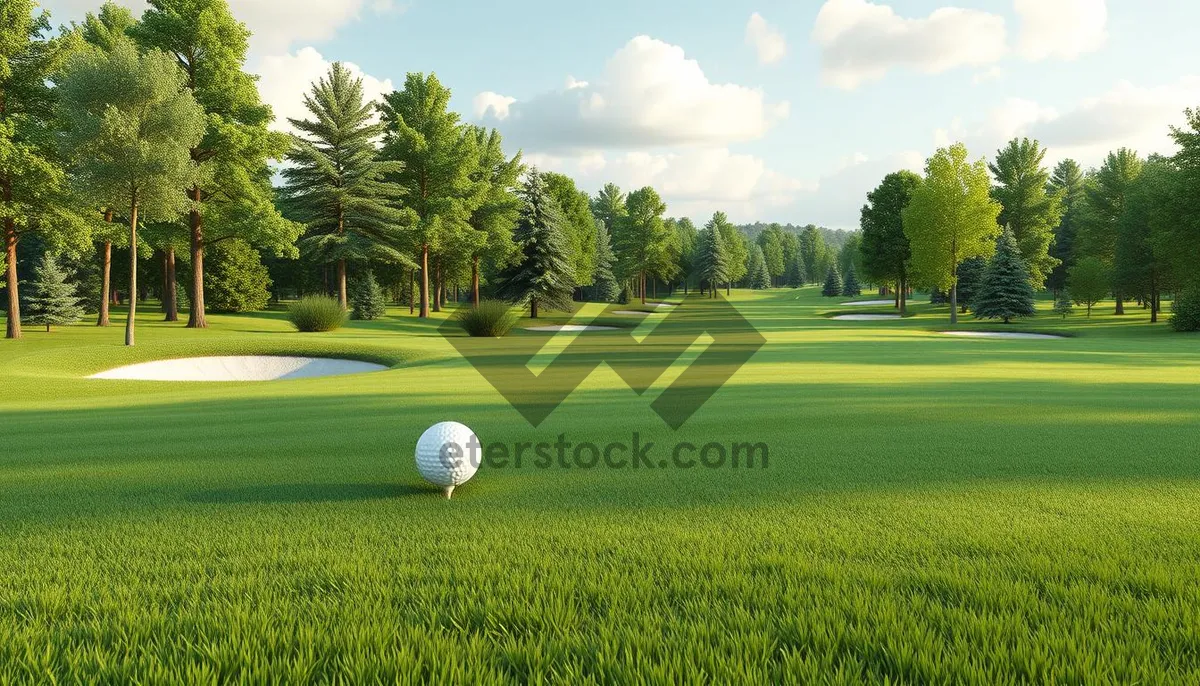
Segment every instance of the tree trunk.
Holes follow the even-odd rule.
[[[1118,293],[1115,296],[1116,302],[1115,315],[1125,315],[1124,300],[1122,294]]]
[[[907,314],[907,276],[902,273],[899,287],[899,310],[902,315]]]
[[[474,307],[478,307],[480,302],[479,287],[480,283],[479,269],[480,259],[478,255],[475,255],[473,260],[472,273],[472,303]]]
[[[17,237],[14,219],[5,219],[6,283],[8,296],[7,311],[7,324],[6,339],[18,339],[22,337],[20,304],[19,300],[16,247],[17,243]],[[6,197],[10,194],[6,192]]]
[[[957,292],[957,282],[956,278],[951,287],[950,294],[950,322],[952,326],[958,323]]]
[[[347,277],[346,268],[346,259],[339,259],[337,265],[338,297],[338,301],[343,310],[348,309]]]
[[[429,290],[428,257],[429,247],[427,243],[422,245],[420,270],[421,274],[420,279],[420,318],[429,318]]]
[[[175,322],[179,321],[178,308],[176,266],[176,259],[174,247],[168,245],[164,258],[164,292],[163,296],[165,313],[164,321]]]
[[[203,220],[198,208],[193,208],[190,213],[192,272],[192,285],[190,295],[190,308],[187,328],[207,328],[204,294],[204,249]],[[199,204],[201,200],[201,189],[194,186],[190,192],[194,203]]]
[[[410,268],[409,270],[408,291],[410,315],[415,313],[416,280],[415,275],[415,269]]]
[[[105,241],[101,250],[102,260],[101,290],[97,326],[106,327],[110,325],[111,278],[112,245],[111,241]],[[110,211],[106,216],[107,220],[111,221],[112,215]]]
[[[442,283],[441,262],[440,257],[435,264],[434,286],[432,307],[434,312],[440,312],[442,308]]]
[[[530,299],[531,313],[531,318],[534,319],[538,318],[538,305],[536,297]]]
[[[130,296],[125,338],[125,346],[135,346],[135,326],[137,281],[137,231],[138,205],[136,191],[131,199],[130,234],[130,273],[129,290]]]
[[[657,299],[657,279],[651,276],[651,282],[652,298]]]

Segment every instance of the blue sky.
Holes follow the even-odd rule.
[[[373,93],[399,86],[408,71],[434,71],[454,92],[453,106],[468,119],[496,126],[537,165],[570,173],[589,192],[610,179],[628,187],[652,184],[662,192],[672,214],[702,219],[721,208],[738,221],[766,220],[854,228],[865,193],[891,170],[919,167],[935,147],[962,139],[976,156],[988,156],[1015,134],[1037,137],[1048,146],[1050,163],[1071,155],[1087,166],[1097,164],[1107,150],[1124,145],[1146,152],[1170,152],[1167,128],[1180,121],[1183,107],[1200,103],[1200,48],[1188,29],[1200,25],[1200,3],[1165,0],[905,0],[677,1],[581,3],[517,0],[501,3],[458,0],[230,0],[235,12],[256,32],[249,68],[262,74],[263,95],[282,114],[297,115],[300,92],[335,59],[357,65]],[[74,17],[96,5],[88,0],[47,0],[58,21]]]

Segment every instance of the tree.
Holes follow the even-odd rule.
[[[499,274],[497,291],[503,298],[518,304],[529,303],[531,318],[537,318],[541,308],[567,311],[571,306],[571,296],[576,284],[573,280],[574,266],[571,262],[569,248],[562,226],[563,220],[557,204],[550,196],[541,174],[535,169],[530,169],[520,194],[524,203],[514,234],[514,241],[518,244],[519,260]]]
[[[358,320],[373,320],[381,318],[386,315],[386,298],[376,279],[372,270],[367,269],[353,281],[350,296],[350,302],[352,306],[352,318]]]
[[[753,244],[750,250],[749,262],[747,268],[747,284],[751,289],[762,290],[771,288],[771,279],[761,245]]]
[[[826,297],[836,297],[842,294],[842,280],[835,267],[829,267],[822,291],[822,295]]]
[[[595,263],[592,278],[594,299],[600,302],[614,302],[620,294],[620,287],[613,273],[613,269],[616,259],[611,248],[609,234],[605,226],[599,219],[595,219],[596,227],[596,238]]]
[[[608,182],[591,201],[591,209],[596,218],[600,220],[613,236],[621,230],[621,224],[628,215],[626,200],[626,196],[617,185]]]
[[[305,105],[314,119],[289,120],[300,133],[293,136],[294,144],[287,160],[292,164],[281,172],[285,180],[284,201],[292,216],[307,227],[301,245],[322,262],[336,264],[338,303],[348,308],[347,264],[375,260],[404,264],[411,263],[404,250],[408,227],[412,222],[411,212],[398,209],[403,189],[385,178],[403,168],[400,162],[377,160],[373,141],[382,133],[384,125],[372,122],[373,106],[363,100],[362,80],[354,77],[341,63],[333,63],[326,77],[322,77],[305,97]]]
[[[798,250],[792,257],[785,276],[785,280],[789,288],[802,288],[808,280],[803,259]]]
[[[1015,237],[1015,232],[1007,228],[997,242],[995,254],[989,261],[978,291],[974,298],[973,309],[976,317],[982,319],[1002,319],[1005,324],[1016,318],[1033,316],[1035,295],[1028,272]]]
[[[1046,150],[1035,140],[1025,138],[1011,140],[1006,147],[998,151],[996,160],[988,167],[997,180],[992,189],[992,197],[999,202],[1002,208],[999,218],[1000,225],[1011,229],[1034,289],[1040,289],[1059,260],[1050,254],[1055,229],[1060,223],[1063,212],[1061,195],[1049,189],[1050,174],[1043,165]]]
[[[87,224],[73,211],[74,203],[69,196],[63,158],[55,133],[55,90],[49,83],[73,48],[73,34],[47,39],[50,27],[47,13],[34,14],[36,6],[32,0],[7,0],[0,4],[0,238],[5,246],[2,257],[7,295],[7,339],[21,338],[21,319],[18,268],[18,244],[26,235],[37,235],[55,248],[81,248],[87,245]]]
[[[414,245],[418,254],[417,264],[420,271],[420,318],[428,317],[430,309],[429,273],[431,250],[436,255],[448,237],[468,226],[474,206],[478,201],[478,180],[471,179],[479,158],[472,149],[476,144],[475,136],[463,136],[458,114],[448,109],[451,94],[433,74],[408,73],[403,89],[386,95],[379,109],[386,128],[382,151],[384,159],[403,163],[402,168],[388,177],[404,187],[406,203],[416,214]]]
[[[720,229],[720,222],[725,221],[724,214],[717,212],[698,235],[696,253],[696,271],[702,286],[707,283],[711,297],[715,298],[720,284],[727,282],[729,271],[729,256],[725,248],[723,235]]]
[[[283,158],[289,147],[289,136],[267,128],[274,118],[270,107],[262,103],[257,87],[257,77],[243,71],[250,32],[232,16],[226,0],[147,0],[150,6],[129,32],[142,47],[161,50],[174,57],[187,77],[185,83],[205,111],[207,123],[203,138],[190,149],[191,160],[205,168],[200,180],[184,190],[190,203],[186,225],[192,276],[188,328],[207,327],[204,285],[206,247],[238,237],[255,247],[274,250],[278,255],[294,255],[296,242],[304,227],[284,219],[276,206],[269,161]]]
[[[1129,187],[1142,171],[1143,163],[1135,151],[1123,148],[1109,154],[1100,168],[1094,175],[1094,182],[1088,185],[1086,194],[1087,202],[1085,214],[1077,235],[1079,254],[1097,257],[1105,261],[1111,270],[1115,263],[1118,224],[1124,212]],[[1123,294],[1115,288],[1116,314],[1124,314]]]
[[[975,257],[963,261],[959,266],[958,275],[958,300],[960,313],[965,313],[971,307],[982,284],[988,265],[988,260],[981,257]]]
[[[480,259],[486,256],[499,265],[505,265],[513,252],[512,231],[521,207],[521,201],[514,191],[523,170],[520,153],[511,158],[506,157],[502,149],[500,133],[495,130],[488,131],[481,127],[475,127],[479,160],[475,173],[476,179],[487,185],[483,192],[483,199],[472,209],[468,223],[477,238],[473,245],[471,285],[473,307],[479,305]]]
[[[581,286],[590,285],[595,264],[596,234],[595,220],[591,211],[588,193],[579,190],[571,178],[562,174],[544,171],[542,175],[550,195],[559,205],[564,222],[563,228],[570,248],[571,260],[575,270],[574,277],[575,283]]]
[[[909,171],[899,171],[887,175],[876,189],[869,193],[867,204],[862,208],[860,221],[862,264],[865,275],[873,282],[881,284],[894,284],[897,290],[899,306],[902,313],[907,312],[907,297],[909,274],[910,244],[903,225],[903,212],[909,203],[914,192],[922,182],[921,177]]]
[[[962,261],[974,257],[988,257],[994,252],[996,235],[999,231],[997,221],[1001,206],[990,197],[990,180],[987,167],[983,159],[970,164],[966,147],[960,143],[939,150],[927,161],[925,181],[915,189],[903,214],[904,231],[910,242],[912,270],[923,284],[950,290],[951,324],[957,323],[958,309],[957,294],[958,268]]]
[[[730,222],[724,212],[715,212],[710,222],[721,234],[722,245],[726,256],[725,280],[727,295],[733,282],[740,282],[746,275],[746,268],[748,253],[748,246],[744,234],[734,225]]]
[[[769,277],[773,283],[783,275],[786,269],[783,234],[782,227],[776,223],[770,225],[758,236],[757,243],[762,250]]]
[[[1153,156],[1144,166],[1142,172],[1129,186],[1124,210],[1118,221],[1114,265],[1114,283],[1123,294],[1136,295],[1150,307],[1152,323],[1157,323],[1161,309],[1161,293],[1173,286],[1171,256],[1175,247],[1171,237],[1175,226],[1181,222],[1176,206],[1176,199],[1185,192],[1180,187],[1178,170],[1170,160]]]
[[[1065,159],[1057,165],[1048,184],[1049,193],[1058,195],[1062,200],[1062,216],[1054,231],[1054,237],[1049,254],[1060,262],[1050,273],[1046,285],[1056,293],[1064,290],[1066,285],[1066,273],[1075,261],[1075,242],[1084,205],[1086,201],[1086,187],[1087,181],[1078,163],[1071,159]]]
[[[817,227],[809,225],[802,232],[799,239],[800,251],[805,263],[805,272],[809,278],[815,281],[821,278],[818,274],[827,272],[829,266],[828,262],[827,249],[824,239]]]
[[[853,271],[856,275],[864,273],[861,245],[861,232],[853,232],[848,236],[837,254],[836,264],[840,273],[845,275]]]
[[[266,307],[270,299],[271,280],[267,269],[262,263],[260,253],[240,238],[216,244],[210,247],[208,258],[209,273],[205,282],[206,300],[214,312],[226,312],[233,313],[259,311]]]
[[[1074,304],[1087,307],[1087,315],[1089,319],[1093,306],[1103,300],[1109,293],[1111,289],[1111,279],[1109,266],[1102,258],[1087,256],[1077,260],[1075,265],[1069,270],[1068,279],[1068,290]]]
[[[25,303],[25,311],[28,323],[46,326],[46,331],[50,333],[52,325],[65,325],[74,323],[83,317],[84,311],[75,292],[75,286],[67,281],[68,275],[55,259],[51,253],[47,252],[35,270],[34,279],[30,285],[32,293],[28,297]]]
[[[627,201],[628,217],[619,223],[621,229],[613,233],[613,247],[625,278],[635,277],[642,304],[646,303],[646,276],[660,266],[663,253],[672,234],[663,221],[666,206],[654,188],[645,187],[629,194]]]
[[[689,280],[695,271],[695,256],[698,237],[698,232],[693,222],[689,218],[683,217],[674,224],[677,238],[676,243],[678,247],[677,271],[683,281],[684,288],[686,294]]]
[[[1176,196],[1178,221],[1161,239],[1168,250],[1173,271],[1181,289],[1180,296],[1186,296],[1193,307],[1200,301],[1200,227],[1200,109],[1189,109],[1185,111],[1187,122],[1186,127],[1172,127],[1171,135],[1179,149],[1171,160],[1179,171],[1178,182],[1179,192]]]
[[[851,263],[848,268],[843,286],[842,295],[849,297],[854,297],[859,296],[863,293],[854,267]]]
[[[1064,292],[1057,298],[1053,309],[1054,313],[1060,315],[1064,320],[1075,311],[1074,310],[1071,301],[1064,288]]]
[[[91,206],[128,208],[129,225],[130,271],[129,292],[130,296],[125,341],[127,346],[135,345],[135,330],[139,217],[148,221],[177,219],[187,207],[186,198],[177,190],[200,183],[201,175],[189,152],[204,137],[205,113],[186,86],[185,76],[170,56],[153,49],[141,55],[131,41],[121,40],[108,53],[95,48],[80,51],[70,61],[60,86],[67,129],[64,143],[77,154],[76,177],[80,194],[87,197]]]

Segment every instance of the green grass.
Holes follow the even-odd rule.
[[[400,314],[322,334],[295,334],[281,312],[211,317],[210,331],[140,320],[138,349],[123,349],[120,330],[79,325],[0,345],[0,681],[164,683],[374,681],[621,683],[1197,683],[1200,671],[1200,337],[1150,325],[1141,310],[1114,318],[1110,305],[1064,320],[1049,314],[1010,326],[965,320],[961,328],[1069,333],[1060,341],[945,338],[946,309],[915,303],[916,315],[900,321],[845,322],[826,319],[845,299],[824,299],[813,288],[734,293],[733,300],[769,343],[676,434],[649,407],[662,384],[639,398],[604,366],[538,429],[533,429],[437,334],[437,325]],[[448,502],[416,475],[411,450],[422,429],[445,418],[463,421],[487,441],[620,441],[635,431],[656,443],[766,441],[772,450],[769,469],[483,469]],[[194,384],[87,380],[87,374],[134,361],[216,353],[298,353],[352,357],[395,366],[379,374],[268,383]]]

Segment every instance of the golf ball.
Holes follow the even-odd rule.
[[[442,487],[448,499],[454,489],[474,476],[482,459],[482,446],[473,431],[461,423],[449,421],[435,424],[425,431],[418,440],[415,453],[417,468],[422,477],[433,484]]]

